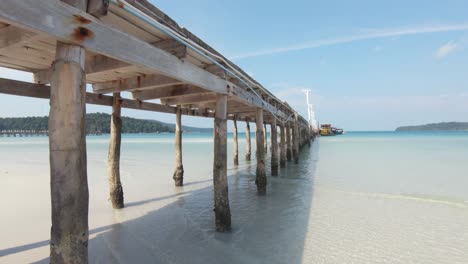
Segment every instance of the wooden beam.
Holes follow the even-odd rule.
[[[227,95],[217,95],[216,106],[216,112],[214,124],[214,155],[213,174],[214,196],[214,208],[216,223],[216,230],[219,232],[225,232],[231,230],[231,215],[230,211],[228,190],[227,169],[227,114],[226,110],[227,106]]]
[[[38,32],[44,33],[69,42],[76,43],[92,51],[132,64],[143,66],[172,78],[204,88],[211,91],[223,94],[227,94],[226,82],[196,66],[190,63],[185,63],[168,53],[134,37],[114,29],[110,26],[105,25],[92,16],[60,2],[53,0],[45,0],[41,1],[33,0],[1,0],[0,5],[0,19],[5,22],[28,28]],[[70,18],[78,19],[70,24]]]
[[[103,16],[107,15],[109,4],[109,0],[88,0],[87,12],[97,18],[103,17]]]
[[[12,47],[24,45],[24,44],[33,40],[38,37],[38,34],[28,31],[22,29],[15,26],[10,25],[0,29],[0,51],[3,51],[7,49]]]
[[[196,94],[184,95],[176,97],[164,98],[161,99],[161,103],[167,105],[171,105],[192,104],[197,103],[212,102],[216,102],[217,95],[214,93],[199,93],[201,94]]]
[[[187,55],[187,47],[176,40],[174,39],[166,39],[168,40],[164,40],[152,43],[152,45],[156,47],[164,50],[180,59],[184,59]]]
[[[139,100],[143,100],[158,99],[166,97],[171,97],[184,95],[202,93],[207,91],[194,86],[186,85],[176,85],[174,86],[161,87],[157,88],[144,90],[133,91],[132,94],[133,98]]]
[[[93,84],[93,92],[95,93],[102,94],[114,92],[139,90],[151,89],[155,88],[175,85],[184,83],[175,79],[159,74],[154,74],[152,75],[148,75],[138,76],[121,80],[108,82],[100,83]]]

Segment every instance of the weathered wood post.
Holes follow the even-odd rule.
[[[108,158],[108,176],[110,191],[110,198],[113,208],[119,209],[124,207],[124,202],[123,189],[121,184],[120,173],[120,162],[121,140],[122,123],[121,114],[121,106],[120,93],[113,93],[113,99],[112,112],[110,130],[110,140]]]
[[[51,213],[52,221],[50,245],[50,263],[88,263],[88,216],[89,196],[87,178],[86,139],[85,114],[86,92],[86,78],[84,69],[85,61],[85,49],[77,45],[57,42],[55,61],[52,66],[49,124],[49,134],[51,190]],[[76,7],[86,11],[86,0],[77,0],[72,3]]]
[[[293,115],[295,116],[295,120],[293,124],[293,155],[294,161],[297,165],[299,161],[299,140],[300,142],[299,135],[299,130],[298,125],[299,127],[298,120],[298,116],[297,112]]]
[[[256,112],[256,159],[257,163],[256,172],[256,180],[257,190],[259,195],[266,195],[266,187],[267,183],[265,167],[264,139],[263,118],[263,110],[259,107]]]
[[[287,123],[286,128],[286,138],[287,148],[286,153],[287,157],[287,161],[291,161],[292,159],[292,155],[291,155],[292,150],[291,137],[291,128],[290,123]]]
[[[284,124],[280,126],[280,166],[281,168],[285,168],[286,166],[286,142],[285,128]]]
[[[268,149],[267,138],[267,126],[265,121],[263,124],[264,141],[264,147],[265,155],[268,151],[266,150]]]
[[[233,157],[234,165],[237,166],[239,165],[238,154],[238,137],[237,120],[237,116],[234,116],[233,119],[233,124],[234,128],[233,133],[233,145],[234,143],[233,150]]]
[[[250,125],[250,121],[247,117],[246,122],[246,133],[245,131],[246,139],[246,150],[245,159],[248,161],[252,160],[251,159],[251,142]]]
[[[175,182],[175,186],[179,186],[177,187],[183,186],[183,177],[184,173],[182,155],[182,132],[183,134],[181,122],[182,110],[180,105],[177,106],[176,115],[175,140],[175,158],[176,166],[175,170],[173,174],[173,179]]]
[[[227,171],[227,95],[217,95],[216,104],[216,108],[214,124],[214,160],[213,173],[214,195],[214,206],[216,225],[216,230],[220,232],[225,232],[230,230],[231,226],[231,216],[229,202]]]
[[[277,150],[278,148],[277,137],[278,139],[277,130],[276,119],[277,118],[273,117],[271,123],[271,135],[270,133],[271,141],[271,172],[272,176],[277,176],[278,174],[278,154]]]

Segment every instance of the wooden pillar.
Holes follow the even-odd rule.
[[[52,68],[49,125],[50,171],[52,222],[50,245],[50,263],[88,263],[88,212],[89,198],[87,178],[86,141],[85,115],[86,89],[86,78],[84,69],[85,59],[85,49],[77,45],[57,42],[56,55]]]
[[[295,120],[293,124],[293,158],[295,163],[297,164],[299,161],[299,140],[300,142],[299,136],[299,132],[298,115],[299,114],[295,113]]]
[[[233,157],[234,165],[237,166],[239,165],[238,152],[238,137],[237,120],[237,116],[234,116],[233,121],[234,128],[233,135],[233,145],[234,143],[233,150]]]
[[[175,186],[179,186],[177,187],[183,186],[183,177],[184,173],[182,155],[182,132],[183,134],[181,122],[182,110],[179,104],[178,106],[177,106],[176,115],[175,140],[175,158],[176,166],[175,170],[173,174],[173,178],[175,182]]]
[[[246,150],[245,159],[248,161],[252,160],[251,159],[251,138],[250,125],[250,121],[247,117],[246,122],[246,133],[245,131],[246,139]]]
[[[278,174],[278,151],[277,153],[278,147],[277,137],[278,139],[277,131],[276,120],[273,116],[271,123],[271,132],[270,136],[271,140],[271,172],[272,176],[277,176]]]
[[[260,108],[258,108],[256,114],[256,159],[257,163],[256,172],[256,180],[257,190],[259,195],[266,195],[266,187],[267,183],[265,167],[264,139],[263,114],[263,110]]]
[[[268,149],[267,138],[267,129],[266,122],[264,122],[263,125],[264,141],[264,147],[265,155],[268,151],[266,150]]]
[[[287,149],[286,151],[287,161],[291,161],[292,159],[292,152],[291,135],[291,128],[290,123],[287,123],[286,128],[286,137]]]
[[[121,140],[122,123],[121,114],[121,106],[120,93],[113,93],[113,99],[112,112],[110,130],[110,140],[108,158],[108,176],[110,191],[110,198],[113,208],[118,209],[123,208],[124,206],[123,188],[122,187],[120,177],[120,162]]]
[[[217,95],[216,104],[216,108],[214,124],[214,160],[213,173],[214,195],[214,207],[216,223],[216,230],[219,232],[225,232],[230,230],[231,226],[231,216],[229,202],[227,171],[227,95]]]
[[[284,124],[280,126],[280,166],[281,168],[285,168],[286,166],[286,142],[285,128]]]

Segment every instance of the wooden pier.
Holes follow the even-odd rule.
[[[307,121],[285,102],[275,96],[241,69],[145,0],[1,0],[0,5],[0,66],[34,73],[34,83],[0,79],[0,93],[46,99],[50,100],[49,130],[52,215],[50,263],[87,263],[88,231],[88,194],[85,127],[86,104],[94,104],[112,107],[110,147],[108,160],[109,194],[112,205],[116,209],[124,207],[124,184],[120,179],[119,165],[122,121],[120,116],[121,108],[126,108],[174,114],[176,119],[175,147],[176,151],[176,166],[172,176],[176,186],[182,186],[184,177],[182,154],[182,116],[193,116],[214,118],[214,159],[213,163],[214,211],[217,232],[229,231],[231,227],[227,174],[227,120],[234,120],[234,165],[238,164],[237,125],[246,122],[247,140],[247,160],[251,159],[250,122],[256,122],[256,180],[258,195],[267,194],[266,155],[267,148],[266,131],[267,124],[271,129],[271,166],[272,176],[278,175],[278,166],[283,168],[293,159],[295,163],[300,162],[300,149],[314,138]],[[131,99],[122,98],[120,93],[131,93]],[[93,92],[86,92],[86,84],[92,84]],[[161,103],[147,102],[158,98]]]

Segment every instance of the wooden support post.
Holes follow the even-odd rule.
[[[214,194],[214,207],[216,223],[216,230],[219,232],[225,232],[230,230],[231,226],[231,216],[229,204],[227,169],[227,95],[217,95],[214,125],[214,161],[213,172]]]
[[[286,126],[286,138],[287,148],[286,153],[287,157],[287,161],[291,161],[292,159],[292,152],[291,135],[291,127],[289,123]]]
[[[233,145],[234,143],[233,150],[233,157],[234,165],[237,166],[239,165],[238,152],[238,137],[237,120],[237,116],[234,116],[233,119],[233,124],[234,128],[233,133]]]
[[[264,122],[263,125],[264,141],[264,145],[265,155],[268,151],[266,150],[268,150],[267,137],[267,129],[266,122]]]
[[[184,172],[182,158],[182,132],[183,134],[181,122],[182,110],[180,106],[181,105],[177,106],[176,117],[175,139],[175,157],[176,167],[173,176],[173,178],[175,182],[175,186],[179,186],[177,187],[183,186],[183,178]]]
[[[285,168],[286,166],[286,137],[285,132],[286,130],[284,124],[280,126],[280,168]]]
[[[87,178],[86,137],[85,119],[86,87],[86,81],[84,69],[85,55],[85,50],[80,46],[58,42],[56,50],[56,59],[52,67],[53,72],[51,83],[49,126],[50,170],[51,183],[52,223],[50,245],[50,263],[88,263],[88,214],[89,196]]]
[[[259,107],[256,112],[256,159],[257,163],[256,172],[256,180],[257,190],[259,195],[266,195],[266,187],[267,183],[265,167],[264,139],[263,115],[263,110]]]
[[[298,114],[296,113],[293,115],[295,116],[295,120],[293,126],[293,148],[293,158],[295,163],[298,164],[299,160],[299,141],[300,141],[299,137],[298,118]]]
[[[108,176],[110,192],[110,199],[112,203],[113,208],[119,209],[124,207],[124,202],[123,189],[121,184],[120,173],[120,162],[121,140],[122,123],[121,114],[121,108],[120,93],[113,93],[113,101],[111,121],[110,130],[110,140],[108,158]]]
[[[278,139],[277,131],[276,120],[277,119],[273,118],[271,124],[271,132],[270,136],[271,140],[271,172],[272,176],[277,176],[278,174],[278,151],[277,153],[278,147],[277,137]]]
[[[246,150],[245,159],[248,161],[252,160],[251,159],[251,138],[250,125],[250,121],[247,117],[246,122],[246,133],[245,131],[246,139]]]

